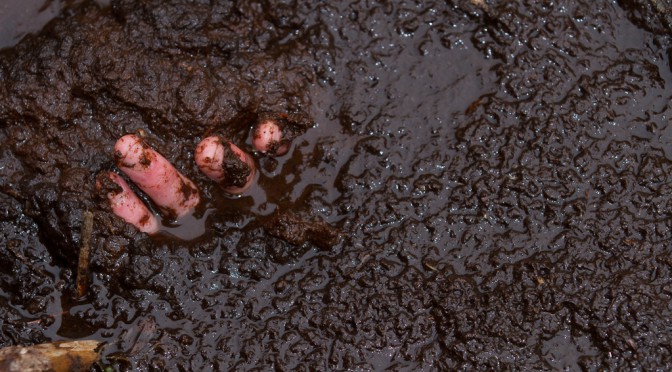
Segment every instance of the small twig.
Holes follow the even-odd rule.
[[[77,293],[78,297],[82,297],[87,293],[89,282],[89,270],[90,242],[93,225],[93,213],[89,211],[85,211],[83,214],[83,222],[80,236],[81,243],[78,263],[76,283]]]
[[[50,277],[43,269],[36,266],[18,250],[16,248],[14,244],[10,241],[6,246],[7,250],[17,259],[34,273],[44,278]]]

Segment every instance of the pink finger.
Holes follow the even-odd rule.
[[[200,198],[196,186],[188,179],[177,171],[168,160],[145,144],[143,140],[134,135],[130,134],[120,138],[115,145],[115,155],[117,166],[142,190],[152,199],[163,212],[173,217],[180,217],[190,213],[199,202]]]
[[[138,197],[130,188],[124,179],[114,172],[108,172],[108,179],[119,187],[107,194],[113,213],[128,223],[131,224],[141,231],[149,234],[153,234],[159,231],[159,223],[157,219]]]
[[[282,130],[276,122],[272,120],[266,120],[257,124],[254,129],[253,142],[254,147],[259,151],[263,153],[268,153],[272,155],[279,156],[286,154],[289,150],[290,146],[289,142],[283,140],[283,135]]]
[[[210,178],[217,182],[228,192],[234,194],[239,194],[245,192],[253,183],[256,169],[253,158],[248,154],[230,142],[218,136],[212,136],[204,139],[197,145],[194,157],[197,164],[203,173]]]

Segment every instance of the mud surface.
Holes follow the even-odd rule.
[[[79,4],[84,0],[4,0],[0,5],[0,48],[10,47],[14,45],[27,35],[37,33],[47,23],[61,14],[64,10]],[[111,0],[92,0],[102,6],[108,6]]]
[[[102,365],[119,369],[179,368],[188,370],[257,369],[379,370],[490,369],[672,369],[672,179],[671,74],[667,20],[647,1],[440,1],[242,2],[143,1],[121,0],[104,9],[92,2],[70,9],[38,36],[30,36],[0,55],[0,346],[55,340],[93,339],[105,342]],[[95,175],[114,168],[112,146],[121,134],[137,132],[199,186],[204,202],[190,221],[167,222],[163,236],[149,237],[118,221],[95,188]],[[274,159],[258,154],[258,184],[240,198],[232,198],[198,172],[192,157],[195,146],[205,135],[222,134],[251,151],[251,124],[270,113],[302,118],[290,124],[295,139],[289,154]],[[75,298],[75,271],[84,211],[95,214],[90,288],[85,298]]]

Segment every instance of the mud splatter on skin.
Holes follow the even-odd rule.
[[[230,147],[230,142],[223,143],[224,155],[223,169],[225,174],[221,185],[224,187],[244,187],[249,177],[253,170],[233,152]]]
[[[151,216],[147,214],[145,214],[139,221],[141,225],[147,225],[149,221],[151,218]]]
[[[152,158],[150,154],[149,155],[147,151],[143,151],[142,155],[140,159],[139,164],[145,167],[149,167],[150,166],[152,162]]]
[[[121,187],[110,179],[107,171],[101,171],[96,177],[96,185],[98,192],[99,190],[100,195],[104,195],[111,192],[117,194],[123,191]]]

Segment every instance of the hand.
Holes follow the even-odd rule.
[[[120,138],[116,143],[114,148],[115,163],[122,172],[155,203],[165,217],[173,219],[178,219],[191,213],[200,201],[200,194],[194,183],[178,171],[167,159],[147,145],[143,139],[133,134],[129,134]],[[219,136],[211,136],[203,139],[196,147],[194,155],[195,162],[203,173],[216,182],[229,194],[242,194],[253,185],[256,167],[253,157],[223,137]],[[98,188],[107,190],[107,196],[113,213],[142,232],[155,235],[160,229],[161,225],[159,220],[134,192],[122,176],[111,171],[98,177]],[[283,155],[289,150],[290,140],[275,120],[266,119],[255,126],[253,144],[255,150],[272,155]]]

